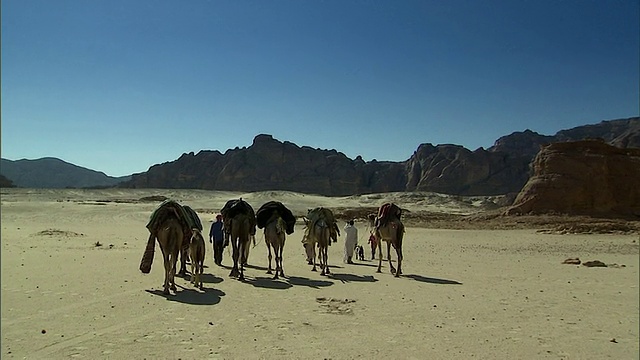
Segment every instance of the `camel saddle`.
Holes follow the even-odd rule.
[[[402,209],[393,203],[384,203],[379,209],[378,214],[375,221],[375,227],[378,228],[385,225],[391,219],[395,218],[400,220],[402,213]]]

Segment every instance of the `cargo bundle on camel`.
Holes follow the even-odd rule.
[[[229,277],[236,277],[240,280],[244,280],[244,267],[247,263],[249,252],[249,244],[252,238],[255,246],[256,220],[255,212],[250,204],[240,198],[228,201],[221,210],[225,232],[226,240],[231,243],[233,251],[232,255],[234,264]]]
[[[318,258],[320,263],[321,275],[326,275],[330,273],[328,263],[328,248],[331,244],[331,239],[335,243],[340,234],[334,214],[330,209],[322,207],[318,207],[307,211],[309,212],[304,219],[306,226],[302,241],[307,251],[307,259],[309,264],[313,264],[312,272],[316,270],[315,247],[316,243],[319,250]]]
[[[155,240],[157,239],[164,257],[165,263],[165,293],[168,293],[168,287],[175,291],[175,285],[173,282],[178,253],[181,253],[181,268],[180,273],[186,273],[186,259],[191,237],[194,230],[202,231],[202,224],[196,212],[188,206],[183,206],[173,200],[164,200],[159,206],[151,215],[149,221],[146,226],[150,233],[148,240],[140,265],[140,271],[146,274],[150,272],[153,260],[155,248]]]
[[[269,201],[261,206],[256,213],[257,217],[257,225],[260,229],[264,228],[265,243],[267,244],[269,265],[267,273],[272,275],[272,259],[271,248],[273,247],[275,258],[275,274],[273,279],[278,279],[279,276],[285,277],[282,264],[283,250],[286,238],[286,235],[291,235],[294,231],[296,219],[290,210],[283,204],[277,201]]]

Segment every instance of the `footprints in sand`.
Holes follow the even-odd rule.
[[[71,231],[68,231],[50,228],[36,233],[31,235],[34,236],[45,236],[66,237],[80,237],[84,236],[84,234]]]
[[[321,297],[317,297],[316,301],[320,306],[321,310],[325,312],[330,314],[345,315],[353,315],[352,307],[356,300],[350,299],[338,299]]]

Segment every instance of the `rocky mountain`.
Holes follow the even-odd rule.
[[[184,154],[174,161],[152,166],[147,172],[132,175],[132,179],[120,186],[139,188],[184,188],[243,191],[284,190],[332,196],[393,191],[431,191],[449,194],[466,195],[491,195],[517,193],[527,181],[531,173],[531,162],[540,149],[545,144],[590,138],[600,138],[612,144],[622,147],[640,147],[640,118],[613,120],[562,131],[553,136],[541,135],[529,130],[512,134],[498,139],[492,148],[472,151],[457,145],[443,145],[421,144],[410,158],[403,162],[365,162],[360,156],[352,160],[336,150],[322,150],[280,141],[266,134],[257,135],[250,147],[228,150],[223,154],[217,151],[201,151],[197,154]]]
[[[255,137],[250,147],[229,150],[222,154],[218,151],[201,151],[197,154],[192,153],[184,154],[175,161],[152,166],[147,172],[133,175],[131,181],[122,184],[123,187],[148,188],[182,188],[243,191],[284,190],[325,195],[346,195],[367,192],[403,191],[405,180],[403,163],[385,162],[365,162],[359,157],[354,160],[335,150],[321,150],[305,146],[301,147],[288,141],[281,142],[268,135],[261,134]]]
[[[130,179],[130,176],[120,177],[112,177],[100,172],[92,170],[72,164],[56,158],[49,157],[33,160],[15,160],[1,159],[0,168],[1,175],[6,178],[13,184],[18,187],[33,188],[78,188],[101,187],[110,187]]]
[[[435,145],[427,143],[421,144],[408,160],[402,162],[374,161],[365,162],[360,156],[352,160],[337,150],[317,149],[279,140],[264,134],[256,136],[251,146],[227,150],[224,154],[218,151],[203,150],[197,153],[184,154],[175,160],[151,166],[148,171],[127,177],[115,178],[53,158],[14,161],[2,159],[0,173],[18,187],[101,187],[118,186],[136,188],[175,188],[244,191],[283,190],[332,196],[395,191],[430,191],[459,195],[488,195],[517,194],[532,174],[532,161],[542,146],[553,143],[598,138],[618,148],[640,148],[640,117],[602,122],[560,131],[554,135],[542,135],[530,130],[514,133],[500,138],[488,149],[470,150],[458,145],[445,144]]]
[[[523,132],[515,132],[509,135],[499,138],[487,151],[496,152],[506,152],[514,156],[525,156],[533,159],[540,149],[541,146],[557,142],[576,141],[588,139],[602,139],[606,142],[614,146],[622,148],[640,148],[640,117],[633,117],[635,118],[622,119],[607,121],[603,121],[597,124],[586,125],[560,131],[552,136],[541,135],[528,129]]]
[[[608,145],[602,140],[586,140],[573,142],[560,142],[547,145],[537,154],[534,163],[534,173],[517,196],[512,207],[508,210],[506,214],[545,213],[551,212],[590,215],[640,216],[640,148],[621,148]]]

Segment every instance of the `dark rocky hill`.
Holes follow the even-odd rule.
[[[217,151],[201,151],[197,154],[184,154],[177,160],[153,166],[146,172],[132,175],[132,179],[120,186],[139,188],[183,188],[244,191],[284,190],[333,196],[394,191],[431,191],[449,194],[468,195],[492,195],[518,192],[528,180],[532,170],[530,164],[542,145],[552,143],[597,138],[619,147],[640,147],[640,118],[613,120],[561,131],[553,136],[542,135],[529,130],[502,137],[491,148],[472,151],[457,145],[443,145],[421,144],[410,158],[403,162],[366,162],[361,158],[351,159],[336,150],[315,149],[286,141],[282,142],[269,135],[257,135],[250,147],[228,150],[223,154]]]
[[[0,188],[9,188],[16,187],[11,180],[0,174]]]
[[[130,176],[122,177],[111,177],[101,172],[92,170],[68,163],[60,159],[48,157],[34,160],[15,160],[1,159],[0,168],[1,175],[8,179],[17,187],[32,188],[74,188],[107,187],[114,186],[119,183],[130,179]]]

